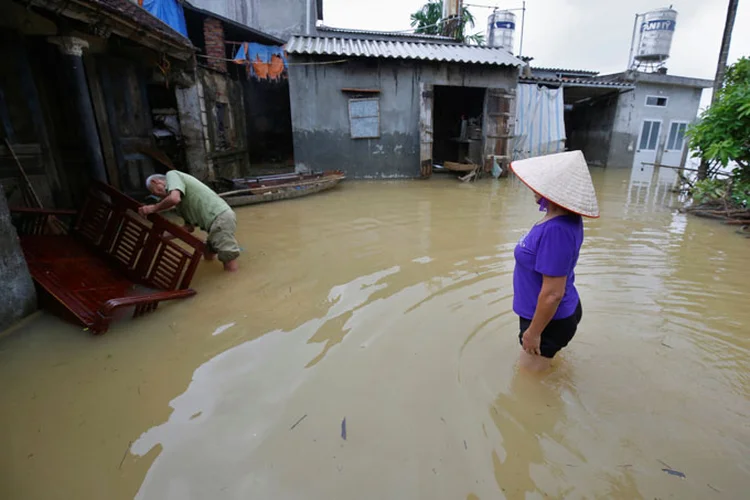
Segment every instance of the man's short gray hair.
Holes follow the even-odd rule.
[[[153,174],[148,177],[145,182],[147,189],[150,189],[151,182],[155,180],[161,180],[165,182],[166,182],[166,176],[161,174]]]

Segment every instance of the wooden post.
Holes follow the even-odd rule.
[[[85,55],[84,60],[85,70],[89,87],[99,135],[107,172],[110,184],[119,190],[122,189],[120,183],[116,155],[107,112],[104,94],[98,75],[96,61],[92,55]]]
[[[432,149],[433,143],[433,112],[432,114],[434,96],[432,84],[420,83],[420,173],[422,178],[428,178],[432,175],[433,153]]]
[[[724,30],[714,83],[711,104],[714,103],[721,88],[722,88],[731,41],[732,33],[738,6],[738,0],[729,0]],[[708,173],[708,164],[706,160],[702,158],[698,174],[698,180],[702,180],[706,178]]]

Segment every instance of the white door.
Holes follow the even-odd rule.
[[[643,121],[637,145],[633,166],[635,168],[640,168],[644,162],[650,164],[655,163],[657,149],[659,142],[659,138],[661,130],[661,121],[648,119]]]
[[[667,139],[662,157],[661,164],[669,166],[679,167],[685,145],[685,133],[689,122],[681,121],[672,121],[671,120]]]

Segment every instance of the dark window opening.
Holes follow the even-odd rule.
[[[147,85],[147,96],[151,116],[152,134],[155,148],[167,157],[170,164],[179,170],[186,170],[186,163],[184,153],[184,142],[182,138],[176,97],[174,89],[162,83]],[[165,173],[170,169],[161,157],[152,163],[157,173]]]
[[[233,147],[232,141],[230,135],[230,129],[231,123],[228,114],[228,107],[225,103],[217,102],[215,106],[216,128],[216,151],[222,151],[227,150]]]
[[[668,99],[667,97],[651,96],[647,96],[646,101],[646,105],[649,106],[662,107],[666,107]]]

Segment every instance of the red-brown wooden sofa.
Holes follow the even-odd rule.
[[[26,208],[12,209],[22,247],[31,275],[40,289],[64,307],[63,311],[96,334],[105,333],[113,320],[133,310],[133,318],[155,310],[160,302],[190,297],[197,293],[189,286],[204,250],[204,242],[159,215],[150,215],[147,220],[137,214],[139,203],[108,185],[95,182],[80,212]],[[65,219],[73,221],[66,235],[56,230]]]

